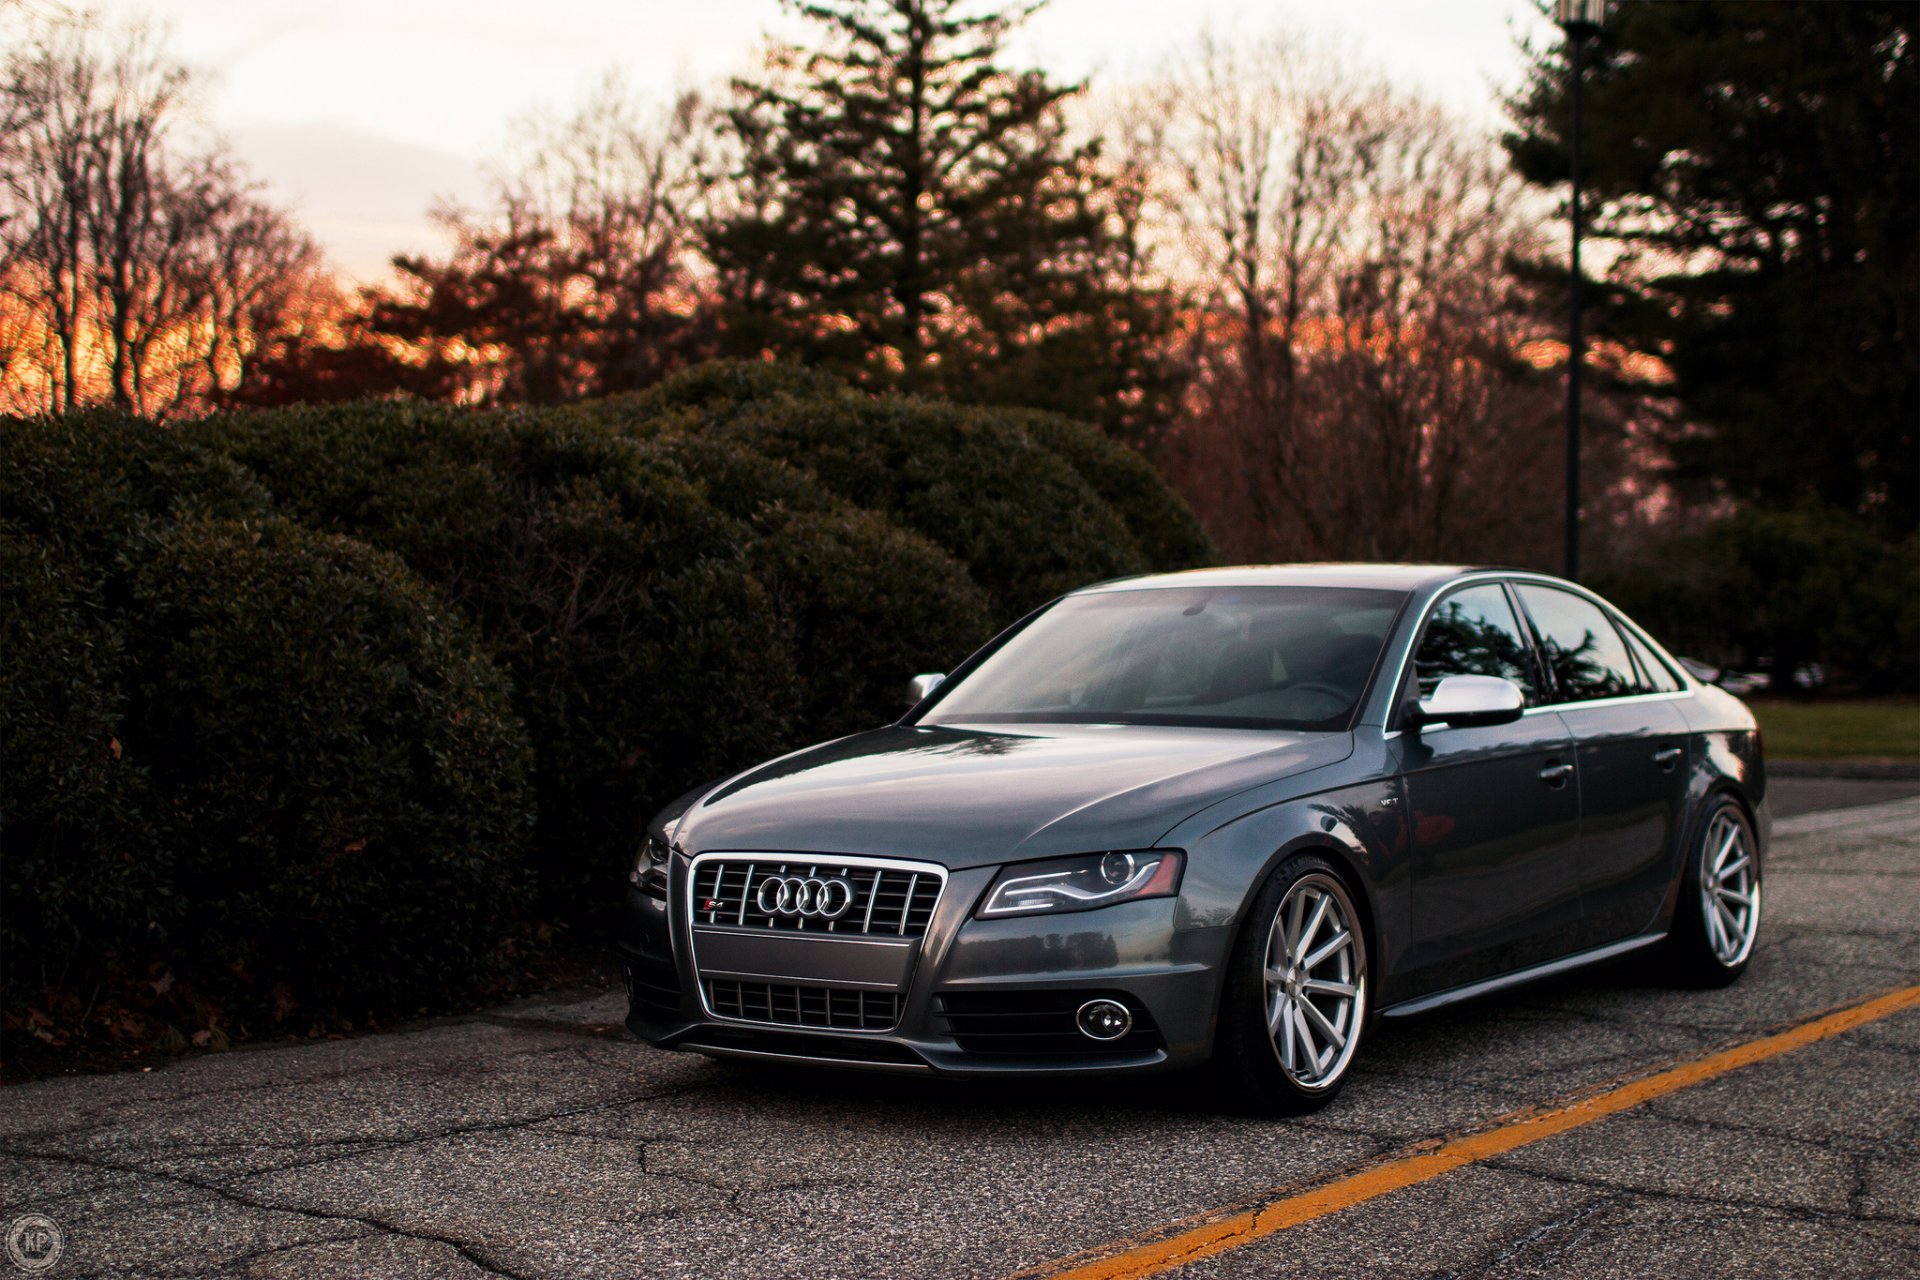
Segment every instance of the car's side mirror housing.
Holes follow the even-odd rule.
[[[936,690],[946,677],[944,673],[923,673],[913,677],[907,688],[907,703],[909,707],[917,705]]]
[[[1460,727],[1500,725],[1518,720],[1525,709],[1525,694],[1514,682],[1503,678],[1478,675],[1455,675],[1442,679],[1429,697],[1415,703],[1412,726],[1445,725]]]

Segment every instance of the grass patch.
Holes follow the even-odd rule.
[[[1875,760],[1920,760],[1920,698],[1821,700],[1758,699],[1749,701],[1762,727],[1767,755],[1772,758],[1825,760],[1848,759]]]

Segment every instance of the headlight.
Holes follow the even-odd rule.
[[[670,848],[663,839],[649,832],[629,874],[629,884],[654,898],[665,901],[668,894],[668,865],[670,858]]]
[[[1169,850],[1107,852],[1004,867],[977,913],[981,918],[1088,910],[1137,899],[1173,895],[1177,890],[1183,863],[1183,853]]]

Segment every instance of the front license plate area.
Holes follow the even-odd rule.
[[[870,988],[877,991],[904,991],[911,973],[917,942],[858,939],[828,935],[776,934],[769,931],[694,928],[693,935],[694,958],[701,977],[737,977],[796,984]]]

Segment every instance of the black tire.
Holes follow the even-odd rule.
[[[1749,963],[1761,919],[1762,892],[1761,861],[1752,823],[1744,807],[1734,798],[1723,795],[1709,804],[1696,828],[1686,854],[1673,926],[1658,958],[1658,976],[1665,981],[1689,987],[1723,987],[1737,980]],[[1733,899],[1723,899],[1722,914],[1712,923],[1703,883],[1717,872],[1719,885],[1750,895],[1750,907],[1743,910]],[[1731,856],[1722,853],[1722,846],[1729,836],[1738,843]],[[1744,855],[1747,866],[1727,872]],[[1734,938],[1727,924],[1730,920],[1741,936]]]
[[[1369,940],[1349,886],[1330,860],[1315,853],[1294,855],[1272,873],[1256,895],[1230,957],[1224,980],[1212,1067],[1226,1109],[1252,1115],[1295,1115],[1315,1110],[1330,1101],[1344,1084],[1367,1026],[1370,994],[1366,960]],[[1305,938],[1306,950],[1298,959],[1311,959],[1316,951],[1337,944],[1339,930],[1326,927],[1332,919],[1349,935],[1349,944],[1308,968],[1287,959],[1288,916],[1297,900],[1304,908],[1292,922],[1299,932],[1312,922],[1305,913],[1318,910],[1320,897],[1328,900],[1327,914]],[[1292,1010],[1292,1002],[1303,1002],[1297,1016],[1304,1031],[1287,1030],[1288,1040],[1280,1041],[1270,1029],[1270,1015],[1275,1009]],[[1268,984],[1269,952],[1277,943],[1284,977]],[[1352,995],[1303,988],[1302,983],[1352,988]],[[1319,1056],[1307,1059],[1317,1039],[1330,1053],[1323,1070]],[[1344,1035],[1337,1050],[1323,1027]]]

